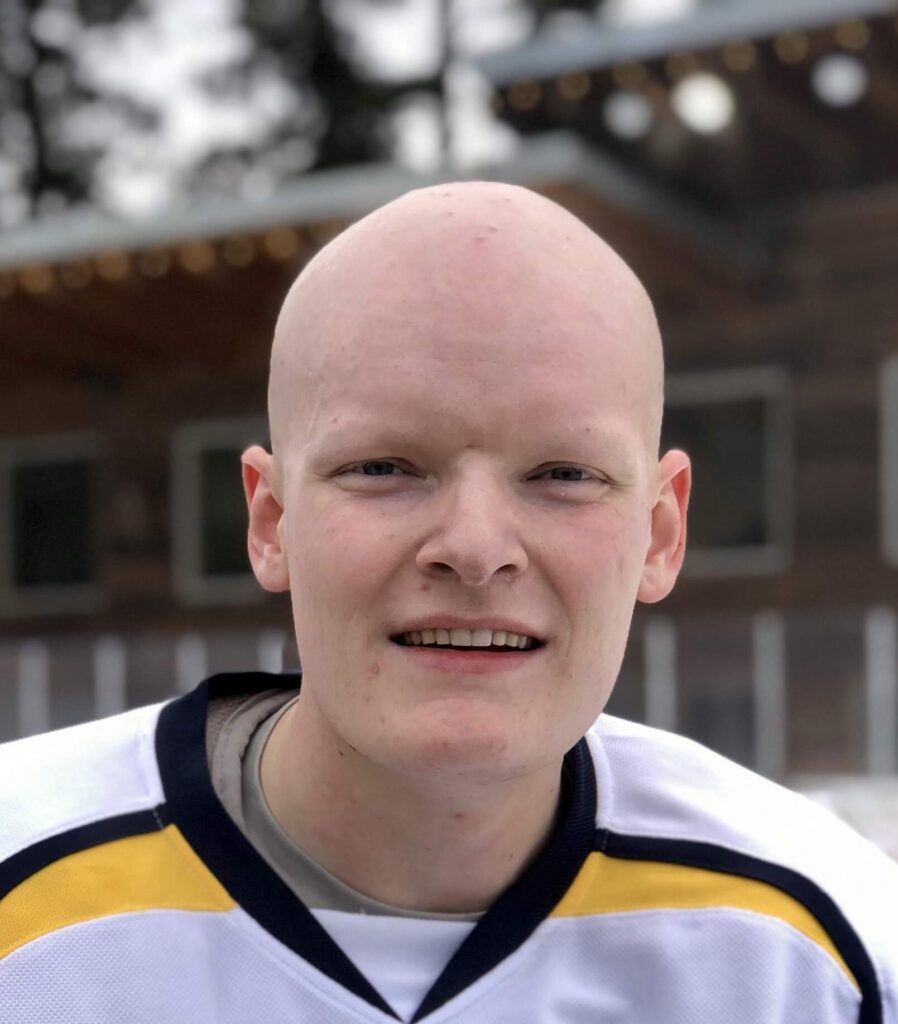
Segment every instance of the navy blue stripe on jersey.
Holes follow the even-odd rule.
[[[167,811],[163,805],[154,809],[128,813],[92,822],[44,839],[11,856],[0,864],[0,900],[21,883],[44,868],[69,855],[109,842],[159,830],[167,823]]]
[[[170,817],[192,848],[240,907],[283,944],[352,993],[393,1018],[395,1013],[293,892],[250,843],[219,801],[210,777],[206,749],[206,720],[209,697],[284,689],[293,694],[299,689],[299,675],[276,675],[258,672],[215,675],[188,694],[166,705],[161,711],[156,736],[156,752]]]
[[[882,998],[875,968],[863,943],[831,897],[818,886],[800,873],[784,867],[710,843],[626,835],[603,829],[596,833],[594,849],[608,856],[627,859],[662,862],[715,871],[763,882],[781,890],[802,904],[817,920],[827,933],[860,987],[862,1002],[857,1024],[883,1024]]]
[[[596,800],[595,774],[586,741],[582,740],[566,755],[559,822],[547,846],[516,882],[498,898],[463,942],[423,1000],[412,1021],[419,1021],[462,992],[518,948],[548,916],[570,887],[592,849],[595,834]]]

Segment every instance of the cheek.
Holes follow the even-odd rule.
[[[401,538],[394,524],[386,524],[383,516],[359,513],[347,508],[300,507],[290,523],[289,567],[297,630],[301,634],[311,629],[320,634],[342,633],[348,620],[369,617],[389,575],[395,570]]]
[[[586,614],[598,616],[598,622],[607,621],[612,611],[623,610],[629,615],[629,606],[634,603],[644,563],[643,532],[639,521],[621,514],[611,514],[599,520],[577,525],[569,534],[563,550],[559,551],[556,562],[561,568],[560,585],[565,586],[576,606]]]

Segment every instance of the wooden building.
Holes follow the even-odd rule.
[[[793,779],[811,773],[898,773],[898,629],[898,23],[892,4],[722,5],[676,25],[544,39],[483,62],[496,87],[497,111],[524,135],[513,165],[480,169],[477,176],[525,183],[558,200],[599,231],[636,268],[656,302],[667,348],[668,400],[664,442],[689,449],[696,475],[687,570],[665,604],[640,610],[612,710],[685,731],[774,777]],[[0,738],[72,722],[189,688],[206,670],[294,664],[287,599],[263,595],[247,571],[237,456],[246,443],[265,439],[264,403],[269,341],[280,299],[303,262],[342,226],[385,200],[430,180],[386,166],[313,174],[264,203],[201,205],[148,222],[121,224],[97,217],[0,236],[0,629]],[[691,123],[682,88],[701,77],[717,91],[718,121]],[[820,84],[823,66],[844,91]]]

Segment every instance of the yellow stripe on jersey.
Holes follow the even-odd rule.
[[[829,936],[815,917],[800,902],[781,890],[764,882],[716,871],[661,862],[611,857],[600,853],[592,853],[588,857],[573,884],[552,913],[553,917],[582,916],[656,909],[690,909],[726,907],[750,911],[785,921],[821,947],[833,958],[856,988],[858,983]]]
[[[195,853],[175,826],[169,825],[160,831],[117,839],[70,854],[40,870],[13,889],[0,903],[0,960],[16,949],[44,935],[75,924],[120,913],[156,909],[172,909],[202,911],[228,911],[237,905]]]

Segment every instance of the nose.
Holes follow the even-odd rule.
[[[457,481],[441,495],[436,496],[433,528],[419,550],[416,560],[419,569],[428,576],[440,578],[455,577],[467,586],[480,587],[497,578],[514,579],[528,567],[528,557],[521,540],[512,505],[514,499],[503,486],[480,476]]]

